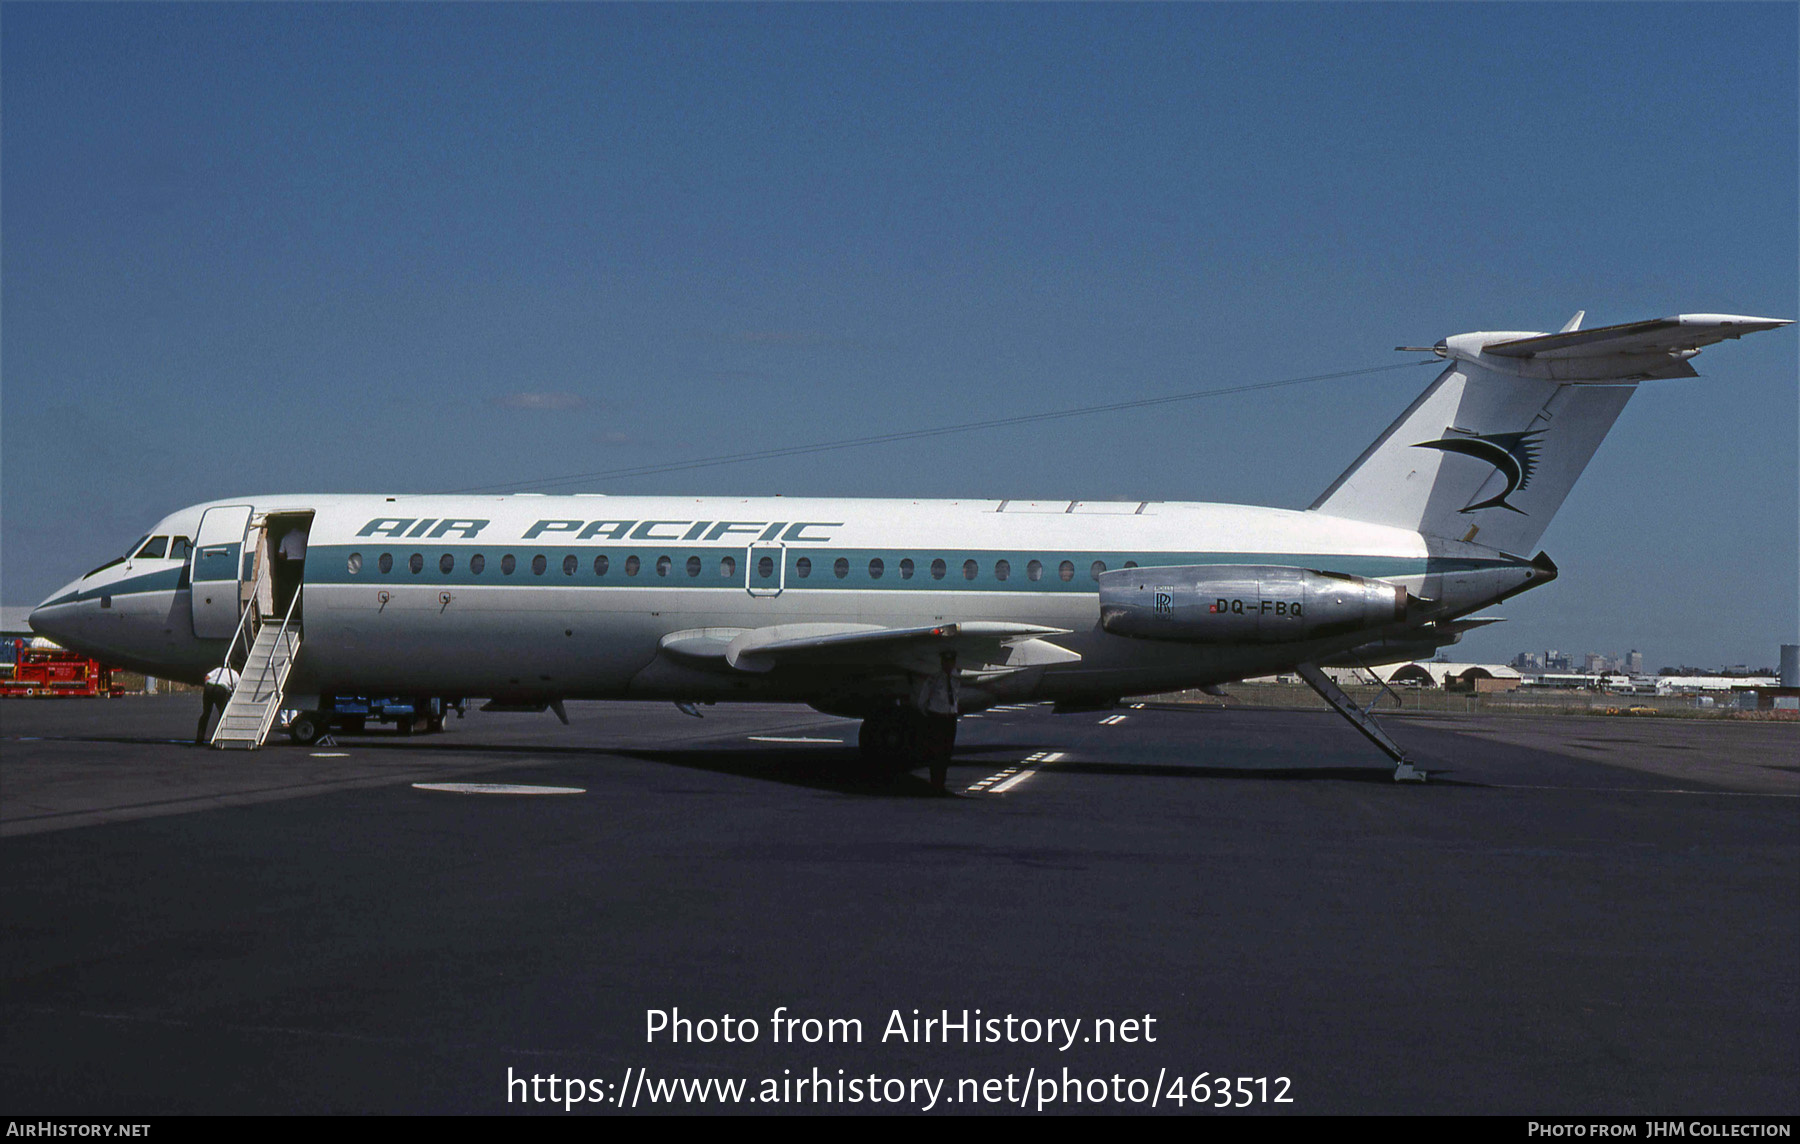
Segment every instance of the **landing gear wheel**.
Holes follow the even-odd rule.
[[[328,729],[328,723],[319,712],[300,712],[289,722],[288,733],[293,742],[300,745],[312,745],[322,738]]]

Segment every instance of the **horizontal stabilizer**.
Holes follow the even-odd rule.
[[[1702,347],[1748,334],[1787,326],[1792,321],[1733,315],[1692,314],[1542,335],[1485,344],[1482,352],[1507,357],[1531,359],[1559,359],[1697,351]]]

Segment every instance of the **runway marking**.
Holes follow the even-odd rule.
[[[1113,715],[1101,720],[1099,725],[1116,725],[1125,721],[1128,717],[1124,715]]]
[[[325,758],[336,758],[349,757],[348,752],[312,752],[310,757]]]
[[[585,788],[489,783],[413,783],[413,788],[423,790],[455,793],[476,794],[549,795],[586,793]]]
[[[842,744],[845,740],[833,738],[766,736],[754,736],[748,736],[749,741],[780,743],[807,743],[830,744]]]
[[[1003,793],[1019,785],[1036,773],[1040,767],[1049,765],[1064,758],[1064,753],[1039,751],[1014,766],[1001,771],[965,788],[965,793]]]

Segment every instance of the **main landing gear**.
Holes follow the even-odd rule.
[[[859,733],[858,745],[864,760],[873,766],[885,770],[909,770],[921,764],[928,765],[931,785],[939,791],[945,790],[948,764],[954,748],[957,721],[954,715],[924,714],[910,707],[893,707],[866,717]]]

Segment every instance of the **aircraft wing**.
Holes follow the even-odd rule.
[[[680,658],[721,661],[735,670],[763,673],[788,666],[886,668],[928,674],[940,670],[940,656],[947,651],[956,652],[959,668],[966,673],[1004,673],[1027,667],[1080,661],[1080,655],[1050,642],[1045,637],[1069,634],[1069,629],[999,621],[961,621],[914,627],[894,627],[849,623],[793,623],[753,629],[702,629],[673,633],[662,640],[663,649]]]
[[[1536,336],[1488,344],[1482,348],[1484,353],[1517,358],[1559,359],[1697,351],[1704,346],[1793,323],[1787,320],[1716,314],[1692,314]]]

